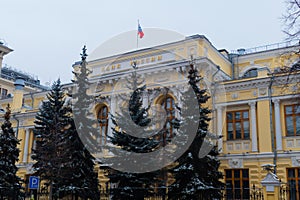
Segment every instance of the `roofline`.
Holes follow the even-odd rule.
[[[193,35],[185,37],[185,39],[173,42],[168,43],[145,48],[131,51],[126,52],[113,55],[97,59],[88,61],[89,63],[94,62],[109,60],[114,58],[118,58],[121,54],[122,56],[126,55],[128,56],[133,55],[139,52],[145,52],[149,51],[149,52],[154,49],[159,49],[162,47],[170,46],[175,45],[181,43],[185,41],[190,41],[198,39],[203,39],[210,43],[213,46],[211,42],[203,35],[195,34],[197,35]],[[81,61],[75,61],[75,63],[71,66],[73,67],[78,65]]]
[[[6,52],[4,52],[4,56],[5,55],[13,51],[14,51],[14,50],[8,47],[3,44],[0,43],[0,47],[6,50]]]

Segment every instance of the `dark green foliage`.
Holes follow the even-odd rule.
[[[10,120],[10,116],[11,112],[8,104],[7,110],[4,116],[4,122],[1,126],[2,131],[0,134],[0,198],[11,199],[23,199],[24,195],[23,189],[21,185],[24,181],[19,177],[16,174],[18,170],[16,163],[19,159],[18,160],[20,150],[17,147],[20,141],[15,137],[15,133],[12,127]]]
[[[73,110],[74,118],[79,136],[87,148],[91,153],[97,153],[102,151],[102,147],[98,145],[97,140],[100,136],[100,131],[95,127],[98,127],[97,120],[94,119],[93,114],[91,109],[91,105],[93,105],[94,101],[94,97],[88,94],[88,90],[91,84],[88,79],[88,75],[92,72],[87,68],[87,64],[86,57],[87,59],[86,47],[84,46],[81,56],[81,61],[79,71],[72,71],[76,78],[71,82],[75,83],[75,88],[73,92],[72,97],[75,102],[73,106]]]
[[[94,199],[99,199],[99,190],[98,177],[97,173],[94,173],[93,170],[95,166],[95,158],[91,156],[91,153],[97,152],[102,148],[97,145],[97,140],[95,139],[99,133],[97,128],[97,122],[88,116],[94,115],[91,111],[90,105],[92,104],[94,99],[89,95],[87,94],[90,84],[88,78],[90,72],[87,68],[87,64],[86,59],[87,57],[85,45],[82,50],[80,68],[80,72],[72,72],[75,76],[75,80],[72,80],[76,87],[76,92],[71,95],[75,101],[73,108],[74,124],[75,122],[77,133],[79,135],[82,143],[81,144],[84,150],[82,155],[84,155],[85,161],[82,165],[88,170],[85,175],[87,177],[86,182],[83,187],[87,188],[86,192],[87,192],[89,198]],[[76,151],[76,149],[73,150]]]
[[[202,158],[199,157],[200,147],[206,143],[205,137],[209,135],[208,128],[208,123],[210,119],[208,115],[211,111],[202,105],[207,102],[209,97],[207,94],[205,89],[200,89],[199,84],[200,78],[197,71],[195,68],[193,63],[191,63],[189,73],[189,83],[196,96],[199,106],[199,110],[198,129],[195,137],[192,143],[188,149],[177,161],[176,166],[169,171],[174,175],[175,182],[170,185],[168,195],[169,199],[174,200],[183,199],[181,200],[200,199],[221,199],[221,189],[224,185],[219,181],[222,177],[222,173],[218,171],[220,163],[217,158],[218,152],[215,146],[212,148],[207,155]],[[190,134],[188,131],[184,134]]]
[[[124,150],[129,154],[133,152],[138,153],[145,153],[153,151],[160,147],[160,141],[154,136],[144,138],[142,137],[136,137],[131,134],[135,131],[134,135],[145,134],[146,130],[142,129],[136,129],[132,126],[132,122],[139,127],[145,127],[152,121],[148,116],[148,110],[150,106],[145,109],[142,105],[142,96],[146,89],[146,86],[140,86],[142,82],[136,72],[136,67],[129,78],[127,78],[127,86],[131,94],[127,99],[123,99],[129,104],[121,109],[121,113],[117,113],[116,116],[112,116],[112,121],[115,126],[112,130],[113,134],[110,139],[113,144]],[[130,173],[111,169],[109,174],[110,182],[118,186],[111,189],[112,199],[116,200],[127,199],[141,199],[154,193],[154,184],[159,181],[157,180],[159,172],[135,173]],[[128,115],[124,113],[129,112]],[[111,152],[114,152],[113,148]],[[123,95],[123,97],[127,95]]]
[[[57,142],[59,137],[62,133],[64,128],[68,123],[68,119],[67,114],[68,110],[63,107],[64,102],[63,98],[63,94],[61,90],[60,82],[53,84],[52,89],[48,95],[47,93],[47,101],[43,102],[42,106],[36,116],[35,123],[34,133],[37,139],[36,144],[36,148],[32,150],[34,154],[32,158],[37,161],[33,166],[37,170],[36,174],[40,176],[42,180],[50,181],[51,185],[55,182],[59,167],[58,158],[58,151]]]
[[[61,138],[58,142],[58,149],[61,149],[60,155],[61,161],[60,159],[61,167],[58,172],[59,176],[55,184],[60,187],[54,192],[57,196],[62,197],[72,194],[75,196],[83,198],[88,198],[98,200],[99,198],[98,183],[98,179],[97,174],[94,170],[94,159],[90,152],[85,148],[80,139],[76,130],[75,126],[74,121],[70,121],[70,127],[66,130]]]
[[[62,90],[60,83],[60,79],[54,83],[47,97],[47,101],[43,102],[42,106],[36,117],[34,132],[37,139],[36,148],[33,150],[34,154],[32,158],[37,161],[33,166],[36,171],[36,175],[40,176],[41,179],[47,182],[50,187],[50,195],[61,198],[72,194],[77,197],[95,199],[99,199],[98,182],[97,175],[94,171],[94,159],[87,149],[85,148],[80,139],[76,130],[75,122],[72,117],[71,107],[72,106],[65,101],[65,95]]]
[[[42,180],[46,180],[53,184],[56,179],[59,167],[58,156],[59,152],[58,151],[57,142],[61,134],[63,134],[64,127],[68,125],[69,121],[69,117],[67,116],[68,110],[63,107],[64,102],[63,98],[63,94],[61,90],[60,81],[53,84],[52,89],[47,96],[47,101],[44,101],[38,113],[37,113],[35,121],[34,133],[37,140],[36,143],[36,148],[32,150],[34,154],[32,158],[37,161],[33,166],[37,170],[36,174],[40,176]]]

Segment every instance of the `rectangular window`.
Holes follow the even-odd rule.
[[[226,113],[227,131],[227,138],[228,140],[241,139],[249,139],[250,137],[249,113],[249,111],[245,110],[241,110],[243,111],[234,111],[228,112]]]
[[[300,136],[300,105],[287,105],[284,107],[285,115],[285,120],[286,132],[286,136]]]
[[[1,95],[2,99],[7,97],[8,91],[7,89],[2,88],[1,91]]]
[[[241,199],[246,200],[250,198],[250,195],[249,190],[250,192],[249,183],[249,170],[247,169],[226,169],[225,171],[226,191],[226,199]]]
[[[289,192],[288,191],[289,198],[287,199],[292,200],[300,200],[300,168],[288,168],[287,170],[287,174],[288,186]]]

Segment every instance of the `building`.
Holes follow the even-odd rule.
[[[296,53],[299,49],[298,42],[282,43],[249,49],[241,49],[231,52],[216,49],[206,37],[201,35],[194,35],[179,41],[111,56],[90,60],[88,66],[92,71],[89,80],[93,83],[90,89],[90,93],[96,95],[101,94],[104,98],[96,102],[94,108],[96,117],[100,119],[99,130],[102,135],[101,144],[106,143],[111,124],[107,112],[115,113],[120,103],[114,94],[124,89],[122,82],[132,70],[132,62],[136,62],[138,66],[137,70],[144,78],[149,87],[163,86],[170,88],[167,99],[168,109],[174,108],[176,103],[180,104],[180,92],[187,76],[187,67],[192,58],[204,79],[203,86],[208,87],[211,98],[207,105],[213,110],[210,128],[211,132],[224,137],[215,142],[219,147],[221,164],[220,169],[224,174],[224,181],[226,185],[227,199],[250,199],[253,186],[260,187],[264,183],[267,172],[263,170],[262,166],[276,165],[274,170],[282,185],[289,185],[289,199],[300,199],[300,118],[299,85],[300,75],[297,67],[298,57]],[[40,103],[45,97],[47,91],[35,89],[29,91],[29,86],[15,82],[15,90],[11,81],[6,84],[11,85],[7,93],[15,94],[0,101],[3,109],[8,102],[13,105],[13,117],[18,136],[22,141],[20,145],[21,152],[19,166],[19,175],[27,179],[32,172],[31,150],[34,146],[34,136],[32,132],[34,116],[38,110]],[[144,96],[144,105],[151,103],[158,105],[166,104],[159,95],[152,94]],[[100,181],[104,189],[107,179],[104,173],[99,171]],[[2,56],[12,50],[2,45]],[[73,66],[74,70],[78,70],[79,64],[77,61]],[[66,88],[71,87],[71,84],[65,84]],[[273,189],[268,188],[265,193]]]

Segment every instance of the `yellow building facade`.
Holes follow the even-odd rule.
[[[205,36],[199,35],[194,35],[179,41],[160,45],[150,48],[142,49],[88,61],[88,66],[91,70],[90,80],[92,84],[89,91],[93,95],[102,95],[102,99],[94,103],[95,116],[102,121],[99,125],[99,130],[102,135],[101,144],[107,143],[107,135],[111,134],[111,122],[108,116],[108,112],[115,114],[118,110],[119,101],[114,95],[125,88],[121,84],[132,71],[132,63],[136,62],[138,67],[137,72],[141,74],[149,88],[162,87],[169,87],[170,106],[180,105],[180,95],[188,75],[188,68],[191,58],[203,78],[201,87],[206,87],[211,97],[207,105],[212,111],[210,126],[210,132],[223,137],[213,141],[218,147],[220,153],[219,158],[221,162],[220,170],[224,175],[226,199],[253,199],[254,193],[264,195],[264,199],[279,199],[280,195],[285,195],[285,199],[291,199],[300,200],[300,116],[299,85],[300,75],[299,71],[286,71],[294,68],[299,58],[294,52],[299,51],[299,45],[295,43],[285,43],[250,49],[241,49],[231,52],[224,50],[217,50]],[[0,100],[0,104],[4,109],[8,103],[12,105],[13,112],[12,119],[17,135],[21,142],[19,147],[21,151],[19,161],[19,175],[27,180],[32,172],[31,150],[35,144],[32,130],[34,126],[34,117],[47,93],[46,88],[29,86],[18,79],[13,82],[1,77],[0,84],[8,88],[8,94],[12,94]],[[144,107],[150,103],[162,105],[161,97],[152,94],[143,96]],[[104,191],[109,185],[103,171],[99,170],[99,179]],[[2,45],[2,52],[1,62],[4,55],[11,51]],[[80,67],[77,61],[73,66],[75,71]],[[271,168],[274,164],[274,170],[267,171],[262,168]],[[285,194],[284,186],[288,186],[288,195]],[[71,88],[73,84],[66,84],[64,88]]]

